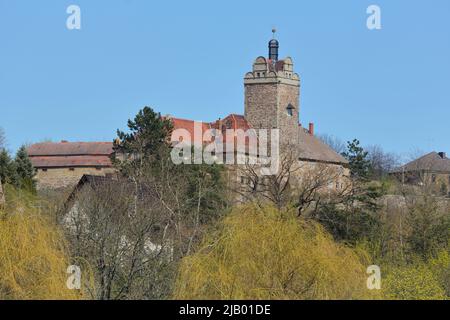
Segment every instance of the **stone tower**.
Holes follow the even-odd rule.
[[[273,39],[269,43],[269,54],[268,58],[262,57],[258,57],[253,64],[253,71],[246,74],[244,79],[245,93],[245,117],[254,129],[272,129],[276,128],[280,129],[280,139],[282,143],[296,143],[298,138],[300,81],[298,74],[294,73],[292,58],[288,57],[282,60],[278,60],[278,50],[279,44],[277,40]]]

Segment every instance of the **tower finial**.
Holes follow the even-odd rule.
[[[273,62],[274,62],[278,61],[278,57],[279,43],[275,38],[276,29],[274,27],[272,30],[273,35],[273,39],[269,41],[269,59]]]

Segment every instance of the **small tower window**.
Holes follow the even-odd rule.
[[[287,115],[291,117],[294,115],[294,107],[290,104],[289,104],[286,110],[287,110]]]

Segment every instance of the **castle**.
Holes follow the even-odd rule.
[[[268,44],[268,57],[259,56],[254,62],[252,71],[247,73],[244,78],[245,98],[244,115],[231,114],[224,118],[210,123],[206,122],[200,124],[203,130],[212,129],[224,130],[229,129],[280,129],[280,144],[289,146],[297,150],[299,162],[312,166],[319,163],[335,167],[344,173],[347,162],[344,158],[314,136],[314,126],[311,122],[306,130],[300,123],[300,77],[294,70],[293,60],[289,57],[279,60],[279,43],[274,37]],[[43,143],[32,145],[27,149],[32,162],[37,171],[38,189],[49,188],[53,189],[74,186],[84,174],[104,176],[114,172],[110,159],[112,152],[112,142],[72,142],[63,141],[59,143]],[[195,121],[170,117],[175,129],[183,129],[194,135]]]

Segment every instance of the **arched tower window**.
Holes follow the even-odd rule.
[[[290,104],[289,104],[286,109],[287,111],[287,115],[291,117],[294,115],[294,110],[295,108]]]

